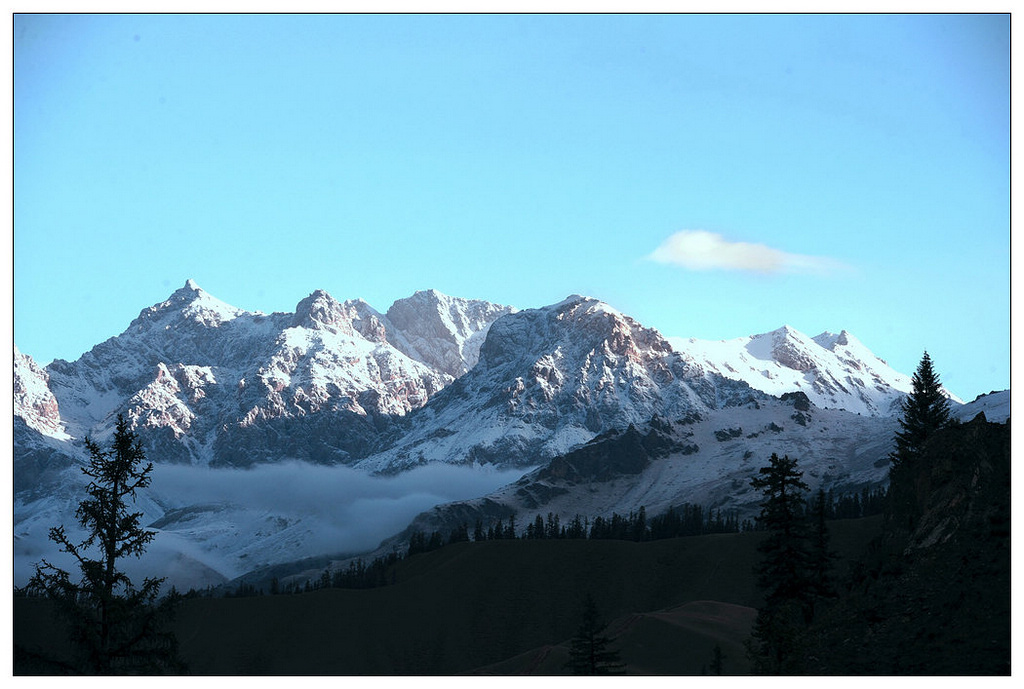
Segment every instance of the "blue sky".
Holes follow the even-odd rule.
[[[37,360],[75,359],[192,278],[209,293],[242,309],[286,312],[316,288],[342,299],[361,297],[383,312],[393,301],[425,288],[527,308],[553,303],[574,292],[596,296],[667,335],[725,340],[789,325],[810,335],[846,328],[897,369],[910,374],[927,348],[946,386],[965,399],[1010,385],[1009,20],[1004,16],[859,15],[333,16],[21,15],[14,22],[14,342]]]

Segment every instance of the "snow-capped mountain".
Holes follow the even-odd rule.
[[[784,326],[772,332],[722,341],[713,341],[673,337],[667,338],[675,350],[709,370],[735,380],[742,380],[754,388],[775,396],[794,391],[804,392],[817,407],[832,409],[841,409],[862,414],[888,416],[900,413],[900,402],[912,389],[911,377],[896,371],[844,329],[838,334],[826,332],[812,338],[788,326]],[[962,400],[947,392],[952,401],[962,404]]]
[[[459,516],[553,511],[564,516],[629,510],[644,504],[652,512],[683,501],[742,509],[750,472],[772,451],[797,455],[816,485],[859,486],[884,480],[896,402],[910,389],[910,378],[891,369],[846,332],[809,338],[791,329],[720,343],[669,339],[594,298],[574,296],[551,306],[524,310],[424,291],[397,301],[383,314],[361,300],[338,301],[319,289],[298,303],[293,313],[248,312],[219,301],[190,280],[165,301],[143,310],[127,329],[72,362],[58,360],[43,368],[15,350],[15,547],[18,563],[39,557],[48,525],[74,522],[87,434],[104,444],[118,412],[129,418],[161,475],[139,500],[167,569],[185,585],[215,583],[254,568],[367,545],[366,534],[393,535],[429,505],[461,500],[421,518],[443,523]],[[996,421],[1009,413],[1008,393],[994,393],[972,403]],[[968,404],[954,413],[972,416]],[[380,489],[377,503],[365,496]]]
[[[596,299],[574,296],[552,306],[515,312],[493,322],[476,365],[408,419],[408,428],[392,447],[362,460],[356,466],[367,471],[392,472],[429,462],[509,464],[523,467],[550,459],[606,430],[642,422],[656,413],[681,417],[765,397],[745,384],[703,370],[679,356],[656,330],[647,328]]]
[[[126,413],[156,461],[242,465],[291,457],[332,464],[370,453],[388,422],[418,408],[454,379],[452,375],[432,364],[445,361],[454,371],[474,359],[476,339],[507,307],[453,299],[431,292],[424,301],[446,302],[445,319],[439,321],[427,310],[421,323],[407,304],[396,302],[397,325],[361,300],[339,302],[320,289],[298,303],[295,312],[266,314],[239,310],[208,294],[190,280],[166,301],[143,310],[124,333],[96,346],[75,362],[55,361],[46,368],[50,388],[70,434],[78,439],[88,434],[101,438],[108,434],[117,413]],[[38,416],[25,400],[16,400],[16,412],[35,423]]]

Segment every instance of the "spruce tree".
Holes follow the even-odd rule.
[[[896,435],[895,463],[915,456],[932,433],[949,425],[951,419],[949,401],[942,391],[938,375],[935,371],[929,355],[926,350],[912,378],[912,393],[903,400],[901,407],[902,415],[899,420],[901,430]]]
[[[140,557],[156,534],[141,527],[142,513],[129,511],[128,501],[136,500],[136,492],[150,485],[153,464],[147,463],[137,435],[129,429],[127,421],[118,415],[111,451],[104,451],[88,437],[84,442],[90,454],[89,464],[81,470],[91,479],[86,489],[87,497],[79,505],[75,516],[88,534],[84,541],[75,544],[62,525],[50,529],[49,537],[77,561],[81,574],[80,582],[75,583],[68,572],[44,560],[38,564],[27,588],[54,601],[58,613],[67,621],[78,656],[69,670],[89,674],[152,674],[182,671],[175,638],[162,628],[172,613],[177,597],[172,595],[159,600],[159,590],[164,578],[145,578],[138,589],[118,565],[127,557]],[[98,556],[90,556],[97,549]]]
[[[811,528],[811,534],[809,554],[809,571],[813,593],[816,597],[825,598],[834,596],[835,592],[832,571],[836,555],[830,548],[830,536],[826,522],[828,511],[827,497],[823,489],[819,489],[813,505],[812,513],[813,521]]]
[[[711,675],[723,675],[723,664],[724,656],[720,644],[715,644],[713,651],[713,656],[710,668]]]
[[[570,659],[566,665],[574,675],[612,675],[625,673],[625,666],[621,663],[618,652],[608,648],[610,641],[603,633],[605,625],[600,619],[593,595],[587,594],[584,600],[581,624],[571,642],[570,651]]]
[[[912,391],[901,404],[902,416],[898,419],[901,430],[895,434],[895,450],[890,456],[890,494],[892,514],[899,522],[904,522],[911,529],[917,517],[916,493],[914,486],[914,476],[918,469],[918,459],[925,443],[933,433],[951,424],[949,401],[942,392],[938,375],[935,371],[929,355],[926,350],[912,378]]]
[[[758,582],[768,602],[784,599],[802,599],[806,596],[808,578],[807,573],[808,559],[807,532],[805,514],[805,495],[809,488],[802,478],[802,472],[797,471],[797,461],[786,456],[781,459],[773,452],[768,466],[759,469],[759,475],[751,480],[752,487],[763,492],[764,497],[760,505],[761,510],[757,520],[761,528],[769,533],[759,548],[764,557],[758,569]]]
[[[757,569],[758,584],[766,600],[759,610],[748,647],[755,671],[762,674],[791,674],[799,663],[799,637],[813,615],[813,592],[809,572],[809,560],[804,495],[809,489],[797,468],[797,461],[786,456],[780,458],[773,452],[767,466],[759,469],[759,475],[751,480],[752,487],[764,492],[758,523],[768,533],[759,548],[763,558]]]

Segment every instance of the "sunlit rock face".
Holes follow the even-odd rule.
[[[430,398],[475,363],[479,343],[493,320],[513,310],[484,302],[457,299],[435,292],[419,293],[393,306],[399,326],[361,300],[339,301],[320,289],[299,302],[294,313],[245,312],[218,300],[190,280],[166,300],[143,310],[123,333],[100,344],[74,362],[55,361],[45,371],[21,361],[21,415],[30,423],[55,432],[60,423],[59,404],[71,436],[106,438],[118,413],[125,414],[156,461],[243,465],[289,457],[327,463],[348,463],[373,451],[393,421],[426,404]]]
[[[66,438],[57,400],[49,388],[49,374],[29,356],[22,353],[15,346],[14,353],[14,373],[13,378],[14,414],[22,419],[31,428],[45,435],[60,438]]]
[[[409,417],[408,430],[397,443],[361,461],[357,466],[373,471],[390,472],[429,462],[510,464],[524,466],[550,459],[610,428],[621,428],[650,419],[655,414],[682,417],[725,406],[743,404],[766,396],[744,384],[703,370],[675,353],[664,337],[596,299],[574,295],[555,305],[506,315],[491,324],[475,366],[438,395],[427,406]]]
[[[425,290],[395,302],[387,311],[387,319],[397,332],[392,341],[398,349],[415,359],[423,362],[453,378],[459,377],[475,366],[479,357],[479,351],[493,322],[502,316],[517,311],[512,307],[499,305],[484,301],[451,297],[434,290]]]

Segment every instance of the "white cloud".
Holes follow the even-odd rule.
[[[715,233],[702,230],[688,230],[677,232],[664,241],[648,258],[657,262],[675,265],[691,270],[703,271],[712,270],[736,270],[763,274],[798,273],[823,275],[843,270],[843,265],[834,259],[789,253],[760,244],[730,241]]]

